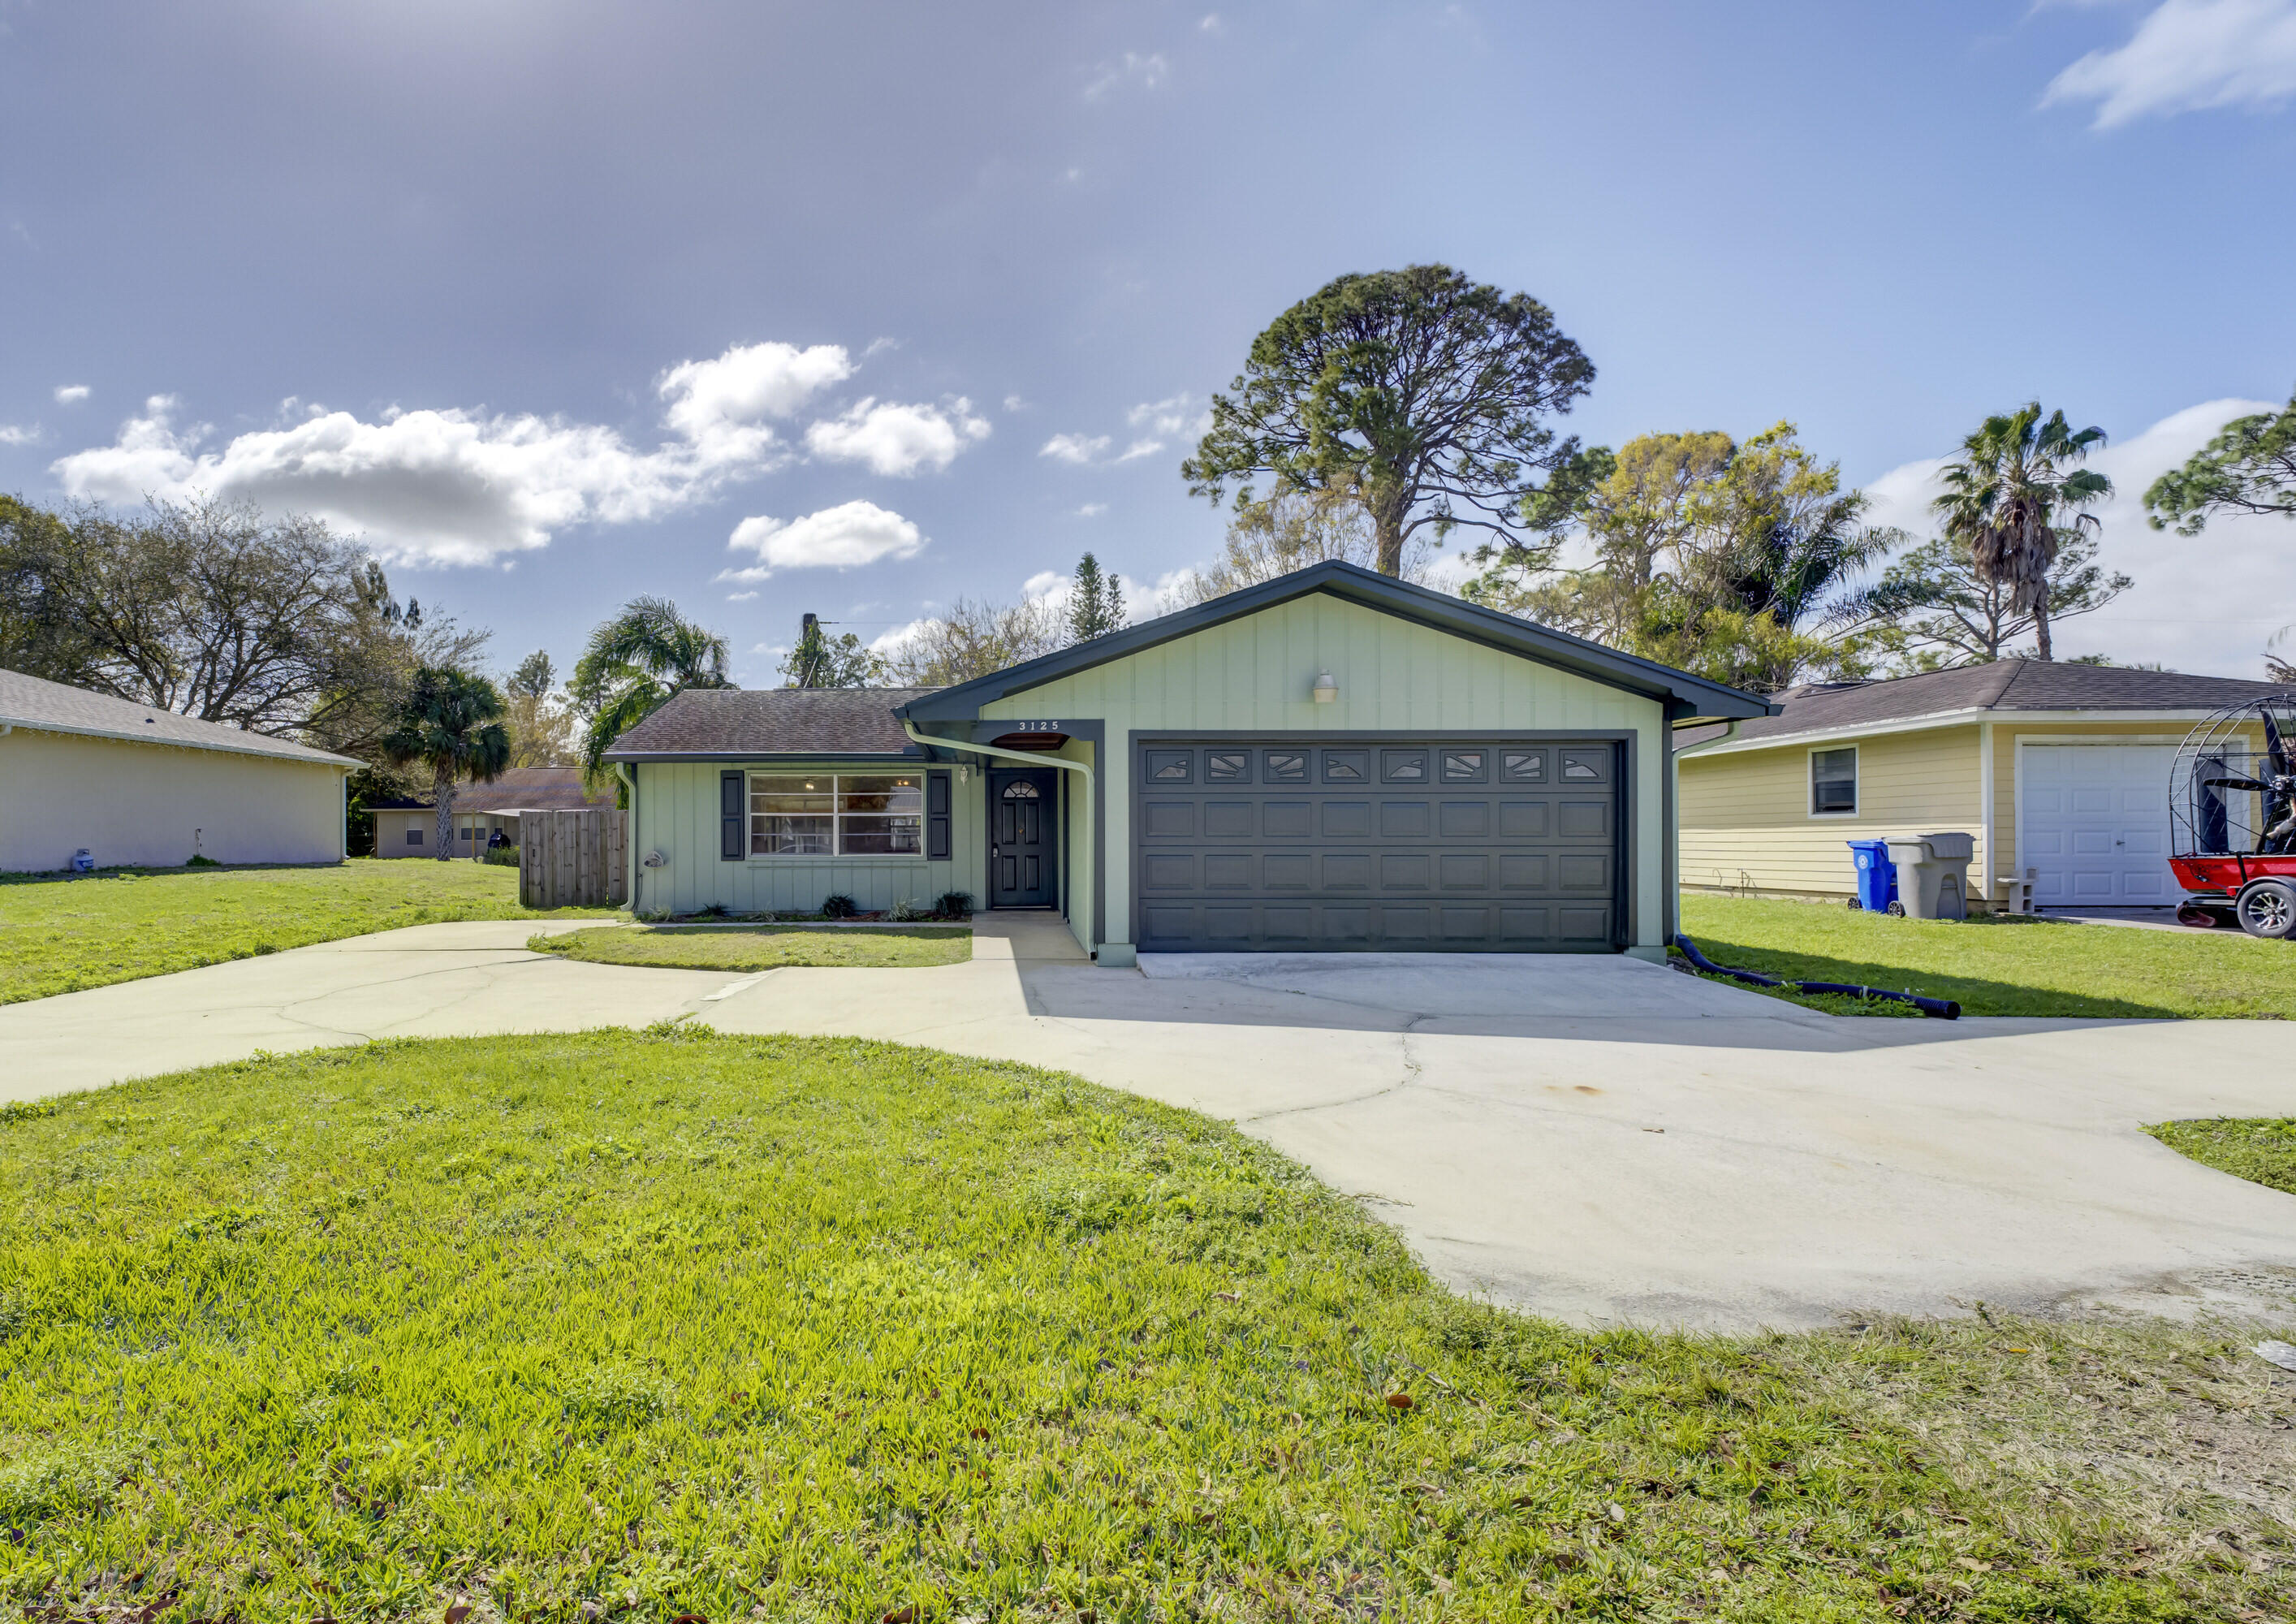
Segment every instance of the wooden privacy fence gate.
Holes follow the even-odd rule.
[[[545,909],[570,906],[619,906],[626,899],[627,813],[608,808],[571,810],[531,810],[520,813],[520,901],[526,907]]]

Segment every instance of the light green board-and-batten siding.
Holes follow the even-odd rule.
[[[849,894],[865,911],[887,908],[904,899],[927,906],[951,889],[983,897],[985,856],[979,822],[980,777],[976,770],[970,785],[952,781],[952,859],[755,857],[727,862],[719,857],[719,774],[726,770],[768,770],[739,762],[638,764],[638,789],[631,849],[635,860],[659,850],[666,860],[659,869],[637,869],[639,910],[690,913],[716,902],[734,912],[813,911],[828,894]],[[918,766],[843,766],[775,762],[769,770],[783,774],[811,771],[877,774],[924,769]]]
[[[1353,731],[1431,734],[1452,731],[1632,734],[1628,860],[1634,873],[1633,943],[1654,948],[1663,943],[1665,824],[1661,787],[1669,766],[1664,714],[1660,702],[1329,595],[1317,593],[1037,686],[984,706],[984,718],[1101,718],[1107,743],[1097,785],[1106,805],[1106,941],[1131,942],[1131,732],[1240,731],[1272,734]],[[1312,701],[1312,684],[1323,670],[1334,676],[1341,697],[1323,705]]]

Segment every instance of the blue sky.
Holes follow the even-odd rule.
[[[1211,556],[1222,521],[1177,476],[1204,406],[1270,317],[1336,274],[1436,259],[1546,301],[1599,368],[1568,429],[1609,444],[1652,429],[1756,430],[1788,417],[1892,519],[1917,520],[1927,469],[1983,415],[2036,395],[2115,437],[2108,469],[2133,494],[2246,403],[2283,401],[2295,381],[2296,0],[2105,0],[2045,4],[620,4],[594,0],[407,0],[372,4],[0,0],[0,486],[37,499],[207,489],[323,513],[386,554],[401,590],[494,629],[500,662],[542,645],[568,664],[586,628],[633,593],[664,593],[730,636],[743,678],[764,684],[806,609],[877,639],[962,594],[1008,599],[1091,547],[1139,586]],[[2128,501],[2108,514],[2107,549],[2140,590],[2060,644],[2239,675],[2296,611],[2296,533],[2256,521],[2186,541],[2146,532]]]

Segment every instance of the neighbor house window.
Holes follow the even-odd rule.
[[[406,843],[411,847],[418,847],[423,844],[423,831],[419,827],[409,827],[406,833]]]
[[[1857,752],[1855,746],[1810,751],[1811,797],[1810,808],[1812,816],[1855,815],[1857,810]]]
[[[804,857],[920,855],[922,849],[923,798],[922,775],[801,774],[798,775],[752,775],[750,778],[750,855]]]

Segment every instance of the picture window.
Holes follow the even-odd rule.
[[[1448,782],[1480,781],[1484,777],[1486,756],[1481,750],[1447,750],[1442,752],[1442,777]]]
[[[1302,782],[1308,777],[1308,759],[1304,754],[1270,751],[1265,756],[1265,775],[1269,782]]]
[[[1501,759],[1501,771],[1503,778],[1517,782],[1544,782],[1546,775],[1546,757],[1543,751],[1505,751]]]
[[[919,856],[922,854],[923,791],[920,775],[794,774],[750,776],[750,854],[756,857]]]

